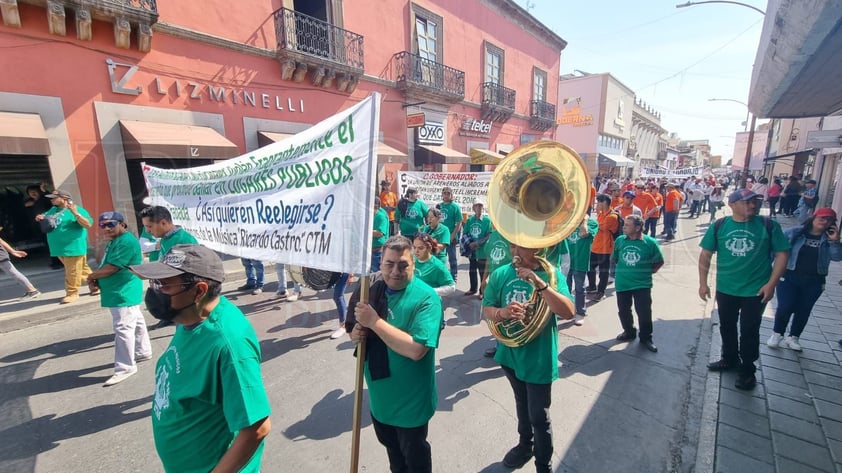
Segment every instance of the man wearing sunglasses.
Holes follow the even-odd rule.
[[[262,381],[260,345],[254,330],[241,311],[220,293],[224,275],[222,261],[214,251],[199,245],[175,245],[159,261],[134,266],[130,269],[140,277],[152,280],[146,297],[147,307],[155,318],[172,320],[176,325],[175,333],[169,345],[158,360],[155,375],[155,392],[151,415],[155,445],[165,471],[179,472],[196,471],[259,471],[265,437],[271,429],[269,401]]]
[[[152,349],[144,317],[139,307],[143,297],[143,282],[129,270],[129,266],[142,263],[142,255],[138,239],[127,230],[124,216],[117,212],[104,212],[99,217],[99,227],[101,232],[109,241],[99,268],[87,277],[87,283],[91,291],[101,290],[101,306],[110,309],[115,337],[115,350],[114,375],[104,383],[105,387],[112,386],[123,381],[137,372],[136,362],[152,359]]]

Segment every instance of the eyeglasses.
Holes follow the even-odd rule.
[[[189,285],[189,283],[182,282],[178,283],[170,284],[164,284],[159,280],[150,280],[150,288],[159,293],[163,288],[168,287],[184,287]]]
[[[100,222],[99,224],[99,228],[103,229],[108,228],[110,229],[114,228],[119,225],[119,222],[113,221],[108,221],[106,222]]]

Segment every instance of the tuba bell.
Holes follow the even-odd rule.
[[[560,242],[579,227],[589,205],[591,185],[585,165],[581,158],[573,149],[554,141],[537,141],[519,147],[506,156],[495,169],[489,184],[487,200],[489,218],[499,233],[509,242],[525,248],[544,250]],[[523,319],[498,322],[487,321],[491,332],[504,345],[512,347],[522,346],[533,340],[543,329],[550,317],[554,316],[546,302],[533,290],[532,295],[526,303],[526,313]],[[549,278],[551,287],[557,287],[554,265],[538,255],[537,259]]]

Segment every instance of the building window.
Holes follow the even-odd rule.
[[[415,40],[413,43],[413,52],[424,59],[439,63],[443,62],[443,18],[420,6],[412,4],[411,12],[415,28]]]
[[[547,74],[546,72],[536,68],[533,68],[533,100],[536,101],[546,102],[546,92]]]
[[[485,82],[488,82],[501,85],[504,83],[504,51],[500,48],[493,45],[485,41]]]

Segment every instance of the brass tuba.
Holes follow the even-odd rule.
[[[487,201],[489,217],[497,230],[505,239],[514,244],[525,248],[546,249],[560,242],[579,227],[589,205],[591,185],[585,165],[581,158],[573,149],[554,141],[537,141],[519,147],[506,156],[495,169],[489,184]],[[535,338],[554,314],[535,290],[526,304],[525,319],[496,322],[487,321],[491,332],[504,345],[514,347],[525,345]],[[557,284],[554,266],[544,258],[536,257],[549,276],[549,284],[555,288]]]

